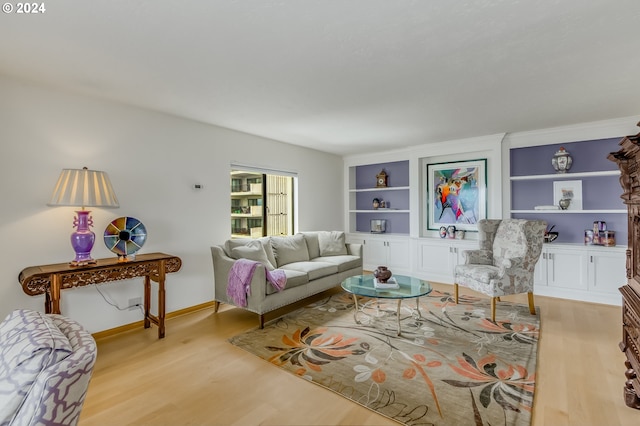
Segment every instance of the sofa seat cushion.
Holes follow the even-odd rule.
[[[72,346],[68,339],[53,322],[50,317],[40,312],[25,310],[14,310],[0,325],[0,424],[10,423],[13,416],[21,405],[40,372],[62,361],[72,353]]]
[[[299,262],[291,263],[286,265],[281,269],[288,270],[292,270],[306,273],[311,281],[330,275],[337,274],[338,272],[338,266],[334,264],[325,262],[319,262],[308,261],[304,262]]]
[[[358,256],[350,255],[339,255],[333,256],[319,257],[311,260],[312,262],[327,263],[335,264],[338,268],[338,272],[343,272],[355,268],[362,267],[362,258]]]
[[[291,269],[287,270],[287,269],[282,268],[287,278],[286,285],[284,291],[288,289],[297,287],[303,285],[307,284],[309,281],[309,277],[307,273]],[[268,295],[273,294],[278,292],[271,283],[267,283],[266,288],[266,294]]]

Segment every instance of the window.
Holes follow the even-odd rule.
[[[263,236],[280,235],[293,235],[295,227],[294,216],[296,176],[285,172],[269,171],[248,167],[232,166],[231,173],[231,238],[259,238]]]

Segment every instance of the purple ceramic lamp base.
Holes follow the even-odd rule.
[[[70,235],[71,244],[76,254],[75,259],[70,262],[70,265],[75,266],[80,266],[97,263],[91,256],[91,251],[95,241],[95,234],[88,228],[93,225],[93,221],[89,211],[82,210],[80,211],[76,211],[77,217],[74,218],[73,226],[76,226],[76,231]]]

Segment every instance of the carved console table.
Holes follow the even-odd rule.
[[[165,274],[179,271],[182,263],[180,258],[162,253],[137,254],[136,259],[120,263],[116,257],[112,258],[98,259],[96,264],[77,266],[72,266],[67,263],[26,267],[20,272],[19,281],[25,293],[32,296],[45,294],[45,313],[60,314],[60,306],[61,290],[70,288],[140,277],[144,277],[144,327],[149,328],[152,322],[158,326],[158,338],[163,338],[165,334]],[[151,281],[158,282],[158,316],[150,314],[151,290]]]

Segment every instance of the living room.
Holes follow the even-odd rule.
[[[298,179],[297,230],[348,230],[347,215],[348,166],[409,157],[451,159],[468,158],[469,151],[484,152],[491,159],[489,217],[502,217],[508,209],[508,171],[504,170],[508,149],[506,141],[530,138],[555,143],[611,138],[637,133],[639,95],[631,77],[622,69],[635,68],[632,46],[614,62],[608,54],[598,58],[614,76],[606,85],[596,79],[577,83],[582,92],[599,84],[596,99],[573,98],[574,103],[590,106],[561,119],[525,123],[532,110],[545,109],[549,96],[511,105],[511,110],[520,110],[509,126],[479,131],[474,122],[492,118],[492,114],[475,112],[483,118],[472,118],[456,110],[442,124],[451,127],[466,127],[463,136],[421,135],[406,146],[376,139],[382,132],[375,114],[363,121],[372,124],[362,138],[374,141],[343,153],[331,151],[337,143],[322,142],[325,134],[317,133],[322,149],[296,144],[295,136],[286,141],[254,134],[248,129],[239,131],[207,123],[205,115],[189,117],[170,112],[170,90],[164,93],[161,80],[155,85],[138,84],[158,106],[156,110],[110,97],[108,73],[153,79],[147,69],[127,65],[128,57],[109,62],[97,52],[91,55],[52,29],[64,23],[62,10],[51,4],[46,15],[16,23],[17,16],[6,14],[2,16],[3,64],[0,68],[0,99],[2,147],[2,233],[6,240],[0,267],[4,285],[0,287],[0,317],[4,317],[15,308],[43,309],[44,296],[30,297],[23,293],[17,280],[18,273],[27,266],[66,262],[74,257],[68,238],[73,229],[73,209],[46,206],[61,168],[88,168],[108,172],[121,207],[115,210],[96,208],[92,212],[97,241],[91,254],[96,258],[114,257],[100,239],[108,222],[119,216],[133,216],[144,222],[149,235],[142,252],[165,252],[182,258],[181,272],[167,276],[166,311],[170,313],[207,303],[213,299],[212,266],[209,247],[229,239],[229,165],[242,164],[295,173]],[[93,285],[63,292],[61,312],[81,322],[93,334],[142,320],[139,310],[119,310],[107,303]],[[47,67],[48,62],[56,64],[55,54],[29,55],[26,49],[11,53],[11,40],[30,38],[15,27],[25,25],[29,29],[52,17],[51,39],[34,38],[55,51],[80,49],[78,59],[67,64],[75,73]],[[143,294],[138,279],[99,286],[104,295],[120,307]],[[351,135],[356,131],[343,121],[351,105],[336,105],[333,112],[317,110],[318,122],[334,119]],[[282,124],[294,129],[315,127],[301,116],[298,121]],[[451,96],[451,104],[464,103],[468,86]],[[411,171],[412,183],[420,184],[422,176],[417,163]],[[561,109],[575,109],[566,95],[557,100]],[[291,111],[305,102],[295,97],[283,105]],[[418,196],[412,202],[415,220],[421,220]],[[420,239],[420,223],[413,223],[411,238]],[[622,389],[622,365],[613,365],[607,368],[615,369]],[[100,72],[83,68],[94,61],[104,69]],[[609,90],[621,101],[607,98],[607,85],[621,84]],[[523,77],[523,85],[536,79],[533,72]],[[491,86],[484,91],[487,100],[498,87]],[[238,99],[247,99],[251,93],[238,92]],[[399,130],[391,135],[399,140],[404,135]],[[504,90],[520,96],[512,85]],[[354,13],[349,23],[357,23],[360,18]],[[627,3],[628,8],[637,12],[635,4]],[[223,112],[224,105],[209,108]],[[437,106],[431,111],[435,117],[439,114]],[[110,88],[119,92],[126,85]],[[603,22],[598,27],[602,32],[607,27]],[[81,26],[92,26],[88,18]],[[597,110],[598,100],[605,105]],[[79,86],[67,86],[70,80]],[[593,55],[585,62],[595,62]]]

